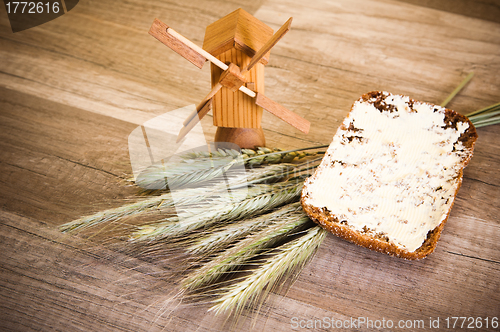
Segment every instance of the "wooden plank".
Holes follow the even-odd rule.
[[[320,4],[279,1],[273,1],[271,5],[262,7],[256,14],[259,18],[276,26],[282,23],[276,12],[285,12],[294,18],[294,28],[274,49],[274,59],[266,70],[267,84],[266,96],[304,117],[311,120],[321,114],[321,125],[313,124],[309,135],[296,134],[285,125],[273,122],[272,117],[263,117],[263,129],[273,124],[277,131],[297,138],[296,145],[301,140],[328,144],[334,132],[353,103],[360,95],[373,90],[381,90],[408,95],[415,99],[439,104],[471,71],[475,71],[475,79],[447,106],[463,114],[498,102],[498,79],[490,75],[491,71],[499,71],[497,63],[490,60],[500,54],[499,38],[500,32],[498,24],[482,21],[399,2],[359,1],[342,1]],[[353,24],[353,18],[357,19],[361,24]],[[484,78],[486,82],[479,82],[478,76]],[[360,6],[364,6],[364,11],[359,11]]]
[[[112,0],[94,2],[81,2],[69,14],[36,28],[12,35],[6,16],[0,15],[0,251],[0,330],[47,331],[97,330],[102,331],[224,331],[225,317],[213,317],[206,305],[194,306],[165,302],[177,289],[174,282],[153,278],[163,273],[159,266],[97,243],[59,234],[53,227],[76,217],[141,199],[125,179],[130,175],[126,137],[136,127],[152,117],[203,99],[209,88],[210,73],[192,66],[146,34],[155,16],[177,27],[185,36],[199,44],[207,25],[240,6],[276,30],[287,16],[294,16],[294,29],[273,48],[273,56],[266,70],[266,96],[312,122],[308,136],[266,114],[262,120],[268,147],[293,148],[328,143],[351,105],[362,94],[372,90],[386,90],[439,104],[471,70],[476,76],[448,106],[464,114],[499,101],[500,89],[500,27],[497,23],[469,17],[467,12],[486,7],[477,1],[455,0],[459,14],[391,0],[348,0],[304,2],[296,0],[244,1],[145,2],[132,0],[118,7]],[[255,321],[255,331],[292,331],[292,319],[348,319],[353,316],[406,320],[459,315],[481,317],[499,315],[499,251],[500,162],[499,131],[497,127],[480,128],[474,157],[465,171],[462,186],[436,251],[424,261],[408,262],[388,257],[328,236],[316,256],[284,297],[273,295]],[[216,132],[209,115],[201,122],[208,138]],[[246,313],[238,330],[247,329],[252,315]]]
[[[416,5],[462,15],[478,18],[484,20],[489,20],[500,24],[500,6],[497,0],[484,1],[478,0],[462,0],[458,1],[454,0],[398,0],[398,1],[410,3]]]
[[[287,297],[321,308],[327,308],[339,314],[356,317],[368,317],[379,320],[383,317],[396,321],[400,319],[423,319],[427,321],[430,317],[445,317],[454,315],[497,316],[500,303],[498,282],[492,280],[490,276],[498,273],[500,266],[498,262],[456,255],[448,243],[439,243],[435,253],[424,260],[411,262],[382,255],[349,244],[335,237],[330,237],[323,245],[312,264],[308,266],[288,293]],[[482,231],[493,230],[498,235],[498,229],[487,227]]]
[[[130,269],[134,264],[128,258],[129,266],[110,263],[106,264],[106,251],[92,253],[80,249],[90,246],[74,238],[69,242],[67,237],[41,223],[1,211],[0,216],[0,244],[2,252],[9,251],[12,255],[0,257],[0,284],[0,318],[2,329],[37,331],[50,329],[80,331],[92,330],[109,331],[138,331],[151,324],[152,328],[159,330],[162,322],[155,322],[155,310],[159,310],[158,306],[149,308],[147,296],[156,296],[147,290],[148,276]],[[126,295],[130,291],[134,292],[134,300],[127,300]],[[145,287],[133,284],[140,280]]]
[[[24,215],[44,220],[54,225],[98,210],[120,205],[138,191],[125,185],[131,172],[127,143],[127,135],[137,126],[129,123],[35,97],[16,91],[0,87],[0,171],[3,175],[0,179],[0,205],[2,210],[20,212]]]

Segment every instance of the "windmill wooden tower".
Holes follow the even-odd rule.
[[[264,95],[264,66],[268,63],[271,49],[284,35],[290,28],[292,17],[273,35],[273,30],[241,8],[207,26],[202,49],[180,35],[171,28],[158,20],[154,21],[149,33],[200,68],[208,59],[211,63],[211,72],[212,90],[201,102],[193,113],[186,120],[179,134],[178,141],[184,137],[209,110],[213,109],[213,124],[218,127],[215,137],[215,142],[229,142],[238,144],[241,148],[249,148],[266,145],[261,125],[262,114],[265,109],[303,132],[307,133],[309,129],[309,122]]]

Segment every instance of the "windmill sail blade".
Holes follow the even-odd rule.
[[[207,60],[207,58],[194,49],[189,46],[184,42],[172,34],[168,33],[169,26],[157,19],[155,19],[148,33],[167,46],[201,69]]]
[[[257,93],[255,103],[259,106],[263,108],[276,116],[299,130],[307,134],[309,131],[310,126],[310,122],[289,110],[283,106],[275,102],[264,95],[260,93]]]
[[[212,88],[212,89],[208,95],[200,102],[196,108],[196,111],[195,111],[188,116],[185,120],[183,124],[184,126],[188,126],[186,125],[194,119],[192,118],[198,117],[199,119],[203,118],[204,114],[200,117],[200,112],[205,104],[210,100],[211,100],[216,93],[222,88],[222,84],[218,83]]]
[[[210,99],[202,105],[201,109],[195,114],[199,116],[194,116],[188,123],[183,126],[179,132],[178,137],[177,135],[176,143],[179,143],[195,126],[201,119],[202,118],[210,111],[212,103],[212,100]]]
[[[241,72],[243,74],[247,72],[257,64],[263,56],[271,50],[276,44],[290,29],[291,24],[293,18],[289,18],[289,20],[268,40],[264,46],[262,46],[252,58],[250,62]]]
[[[211,108],[211,101],[214,95],[222,88],[222,84],[217,83],[212,89],[208,95],[204,98],[196,108],[196,110],[185,120],[177,138],[176,142],[178,142],[187,135],[192,128],[208,113]]]

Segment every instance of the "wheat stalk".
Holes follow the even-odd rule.
[[[212,160],[200,161],[197,165],[186,163],[179,163],[172,165],[162,166],[153,166],[140,173],[135,182],[141,188],[153,190],[166,189],[173,189],[194,184],[197,184],[209,181],[221,176],[229,169],[238,163],[237,159],[230,160]]]
[[[210,206],[210,209],[204,208],[197,210],[193,209],[190,215],[180,220],[178,218],[170,219],[164,222],[139,227],[137,231],[133,232],[131,236],[131,240],[138,241],[149,241],[162,239],[168,237],[178,237],[183,236],[192,231],[201,228],[205,228],[214,224],[249,217],[255,214],[265,212],[298,198],[302,189],[303,181],[296,180],[288,183],[282,183],[267,185],[261,185],[260,187],[264,192],[237,202],[217,204]]]
[[[281,220],[290,213],[302,210],[299,202],[295,202],[284,206],[273,212],[248,219],[223,227],[214,232],[209,232],[208,235],[199,238],[185,250],[190,254],[199,257],[203,255],[207,255],[219,250],[225,249],[237,240],[238,240],[263,229],[268,226],[275,224]]]
[[[500,103],[498,103],[473,112],[466,115],[476,128],[492,125],[500,123]],[[455,89],[441,104],[442,107],[444,107],[463,89],[472,78],[474,75],[473,71],[467,75],[467,76]]]
[[[64,224],[58,227],[63,232],[70,232],[79,230],[105,222],[113,221],[157,207],[163,203],[168,204],[171,200],[170,194],[166,194],[155,197],[130,204],[125,205],[115,208],[99,212],[92,215],[83,217]]]
[[[142,225],[137,227],[137,231],[132,234],[131,239],[136,240],[148,239],[153,240],[157,235],[161,235],[157,239],[170,236],[174,238],[177,234],[163,235],[165,227],[169,227],[173,225],[178,225],[181,223],[187,226],[197,218],[204,216],[208,218],[208,215],[217,214],[217,209],[223,209],[228,207],[233,203],[237,203],[253,197],[268,193],[273,190],[270,185],[257,185],[259,184],[248,187],[242,187],[236,188],[228,194],[227,191],[210,191],[204,195],[200,195],[192,204],[182,204],[176,205],[176,216],[161,219],[149,224]],[[141,234],[143,235],[147,234],[146,238],[142,238]]]
[[[218,314],[229,311],[233,313],[241,312],[244,308],[255,304],[261,297],[266,289],[269,291],[276,284],[289,274],[304,267],[306,263],[310,260],[325,238],[327,231],[318,226],[314,226],[306,231],[304,235],[299,238],[287,243],[280,247],[278,252],[266,258],[265,262],[250,274],[237,282],[221,290],[222,295],[212,302],[215,304],[208,310]]]
[[[224,157],[229,156],[235,158],[242,154],[237,150],[233,149],[222,149],[220,148],[215,151],[211,152],[205,151],[196,151],[188,152],[181,156],[181,158],[186,159],[201,159],[205,158],[206,159],[216,157]],[[278,150],[280,149],[276,149],[274,150]]]
[[[211,153],[207,152],[191,152],[182,156],[185,161],[173,164],[151,166],[143,171],[136,179],[136,184],[145,189],[157,189],[176,188],[195,184],[198,185],[205,183],[218,177],[225,173],[228,169],[238,165],[246,165],[249,167],[253,167],[276,163],[288,163],[296,159],[301,159],[307,156],[315,155],[322,152],[309,153],[304,151],[315,149],[319,149],[327,147],[327,145],[284,151],[277,149],[260,148],[257,150],[244,149],[242,154],[235,150],[226,150],[220,149]]]
[[[493,105],[489,106],[466,115],[477,128],[496,124],[500,123],[500,103],[498,103]]]
[[[467,75],[467,76],[455,89],[440,105],[440,106],[445,107],[465,86],[471,80],[474,75],[474,73],[472,72]]]
[[[188,152],[180,157],[186,160],[195,159],[202,160],[202,159],[231,157],[235,158],[241,156],[245,159],[247,159],[252,156],[261,155],[277,152],[286,154],[287,152],[283,150],[278,148],[273,148],[259,147],[256,149],[242,149],[240,151],[233,149],[222,149],[220,148],[212,152],[204,151],[200,151]],[[277,160],[273,158],[272,161]],[[285,158],[283,155],[283,159]]]
[[[249,169],[245,174],[231,173],[227,174],[228,177],[227,182],[223,181],[216,183],[213,187],[189,188],[174,191],[175,197],[175,203],[172,198],[172,194],[168,193],[115,208],[103,211],[71,221],[60,226],[59,229],[63,232],[69,232],[81,230],[103,223],[117,220],[150,211],[156,209],[163,209],[170,208],[174,206],[181,208],[185,205],[193,205],[205,200],[209,197],[227,192],[228,187],[234,195],[234,190],[241,186],[245,187],[252,184],[258,184],[262,182],[268,182],[283,178],[292,171],[297,169],[301,165],[283,164],[276,164],[272,165],[268,165],[258,168]]]
[[[295,211],[295,212],[283,217],[279,222],[255,234],[239,242],[233,247],[221,253],[200,268],[193,271],[182,283],[183,287],[188,290],[193,290],[198,288],[217,279],[223,274],[236,268],[250,259],[261,253],[265,249],[275,244],[283,238],[307,223],[311,220],[301,211]]]
[[[63,232],[70,232],[82,230],[89,227],[92,227],[105,222],[115,221],[124,218],[154,210],[166,209],[174,206],[174,204],[179,206],[195,204],[204,199],[209,194],[205,188],[188,188],[178,192],[175,192],[176,198],[175,203],[172,197],[172,193],[167,193],[165,194],[118,207],[106,210],[87,216],[77,219],[59,226],[59,229]]]
[[[307,156],[313,156],[323,152],[316,152],[310,153],[305,151],[309,150],[325,148],[328,145],[322,145],[313,147],[296,149],[284,151],[284,150],[277,148],[258,147],[257,149],[242,149],[241,152],[231,149],[219,149],[213,152],[208,152],[204,151],[198,152],[190,152],[180,157],[186,160],[193,159],[205,160],[210,158],[214,159],[231,157],[236,158],[241,156],[245,164],[257,165],[279,163],[289,163],[295,160],[299,160],[304,158]]]

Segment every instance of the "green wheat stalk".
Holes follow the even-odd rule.
[[[258,147],[257,149],[242,149],[241,152],[231,149],[219,149],[213,152],[202,151],[198,152],[190,152],[180,157],[186,160],[192,159],[205,160],[210,158],[212,159],[225,158],[229,157],[236,158],[240,156],[242,157],[244,163],[248,165],[256,165],[280,163],[289,163],[295,160],[299,160],[309,156],[314,156],[323,152],[305,152],[308,150],[326,148],[328,145],[322,145],[313,147],[296,149],[284,151],[284,150],[277,148]]]
[[[307,156],[312,156],[323,152],[308,153],[307,150],[326,148],[327,144],[319,146],[283,151],[277,149],[259,148],[258,150],[244,149],[242,154],[235,150],[226,150],[220,149],[211,153],[207,152],[193,152],[187,153],[182,157],[185,161],[173,164],[151,166],[143,171],[136,179],[136,184],[145,189],[157,189],[176,188],[202,184],[212,180],[222,175],[229,169],[238,165],[245,165],[249,167],[253,167],[278,163],[289,163],[296,159],[301,159]]]
[[[155,197],[130,204],[124,205],[116,208],[110,209],[77,219],[59,226],[60,231],[65,232],[70,232],[84,229],[88,227],[95,226],[101,223],[118,220],[119,219],[146,211],[157,207],[164,203],[170,206],[171,198],[170,194],[165,194],[160,196]]]
[[[182,163],[178,163],[174,165],[162,166],[153,166],[143,171],[136,179],[136,184],[142,188],[147,189],[172,189],[199,183],[207,182],[223,175],[226,171],[238,163],[237,158],[230,161],[226,160],[210,160],[202,162],[201,161],[197,164]]]
[[[256,232],[260,231],[266,227],[275,224],[287,216],[288,214],[302,210],[300,202],[295,202],[284,206],[272,212],[238,222],[221,228],[214,232],[209,232],[208,235],[199,238],[185,250],[191,255],[199,257],[207,255],[220,250],[225,249],[238,240]]]
[[[178,237],[183,236],[192,231],[219,223],[246,218],[272,209],[278,206],[291,202],[299,197],[302,189],[303,181],[296,180],[289,183],[282,183],[267,185],[261,185],[265,192],[236,202],[211,205],[209,209],[205,208],[191,211],[191,215],[179,220],[178,218],[170,219],[164,222],[139,227],[138,230],[131,234],[131,240],[136,241],[150,241],[157,240],[169,237]]]
[[[476,128],[492,125],[500,123],[500,103],[495,104],[476,111],[465,115],[469,118]]]
[[[179,224],[183,219],[186,224],[190,218],[193,219],[202,215],[206,215],[210,213],[214,213],[217,209],[235,203],[270,192],[273,189],[268,185],[257,185],[259,184],[248,187],[242,187],[232,190],[230,194],[225,191],[212,191],[208,194],[199,196],[192,204],[179,204],[175,206],[177,211],[176,216],[160,219],[155,222],[137,227],[137,232],[130,237],[133,239],[141,234],[147,233],[150,237],[154,237],[155,232],[159,232],[161,235],[164,226],[168,226],[174,224]],[[170,235],[175,237],[175,233]]]
[[[285,244],[278,248],[278,252],[265,259],[264,263],[251,273],[234,284],[220,290],[222,295],[212,302],[215,304],[208,310],[219,314],[225,312],[239,313],[245,308],[251,306],[261,299],[264,291],[269,291],[279,282],[285,277],[296,271],[301,270],[312,257],[323,241],[328,232],[318,226],[314,226],[306,231],[306,233],[299,238]]]
[[[471,80],[474,75],[473,71],[466,76],[466,77],[455,89],[440,105],[440,106],[445,107],[465,86]]]
[[[167,177],[170,185],[174,187],[185,185],[201,184],[213,180],[226,174],[228,183],[217,183],[212,189],[200,188],[187,188],[175,192],[176,198],[175,207],[187,204],[195,205],[210,196],[217,195],[218,191],[226,192],[228,186],[231,189],[252,184],[273,181],[282,178],[300,166],[284,162],[298,157],[297,151],[302,153],[302,149],[283,151],[276,149],[261,148],[260,150],[244,150],[247,156],[257,156],[264,159],[253,159],[252,166],[264,165],[246,170],[246,176],[233,176],[228,170],[237,163],[238,158],[228,162],[227,158],[223,159],[200,160],[193,163],[183,163],[174,165],[170,169],[158,168],[152,168],[149,173],[145,173],[140,180],[143,186],[148,187],[155,186],[155,181]],[[114,221],[160,208],[172,208],[174,204],[170,193],[99,212],[64,224],[59,227],[62,232],[68,232],[77,231],[106,222]],[[219,150],[215,156],[221,158],[229,156],[235,157],[241,154],[235,150]],[[273,156],[281,156],[280,164],[266,164],[265,159]],[[194,154],[189,158],[206,158],[205,154]],[[316,149],[321,147],[311,147],[303,150]],[[254,157],[244,157],[248,160]]]
[[[229,177],[228,182],[217,183],[214,187],[188,188],[175,191],[176,200],[175,206],[194,205],[205,200],[209,197],[214,196],[221,192],[226,192],[228,187],[232,190],[242,186],[278,180],[297,169],[301,165],[283,164],[274,164],[248,170],[245,175]],[[106,222],[115,221],[124,218],[136,215],[157,209],[164,209],[173,207],[174,203],[170,192],[165,194],[118,207],[98,212],[94,214],[80,218],[62,225],[58,228],[63,232],[69,232],[81,230]]]
[[[98,212],[94,214],[77,219],[59,226],[60,231],[65,232],[72,232],[81,230],[98,225],[102,223],[114,221],[124,218],[154,210],[170,208],[174,206],[174,202],[170,193],[165,194],[118,207]],[[201,200],[205,199],[208,194],[205,188],[188,188],[176,194],[176,200],[175,205],[187,205],[196,204]]]
[[[473,112],[466,115],[476,128],[492,125],[499,124],[500,122],[500,103],[498,103]],[[466,77],[455,89],[441,104],[440,106],[445,107],[467,84],[471,80],[475,73],[471,72]]]
[[[202,267],[193,271],[182,283],[183,288],[187,290],[194,290],[215,280],[227,272],[235,269],[250,259],[263,252],[264,249],[273,245],[302,226],[303,226],[311,221],[302,211],[298,211],[283,218],[274,225],[271,225],[267,228],[239,242],[233,247],[221,253],[202,266]]]

